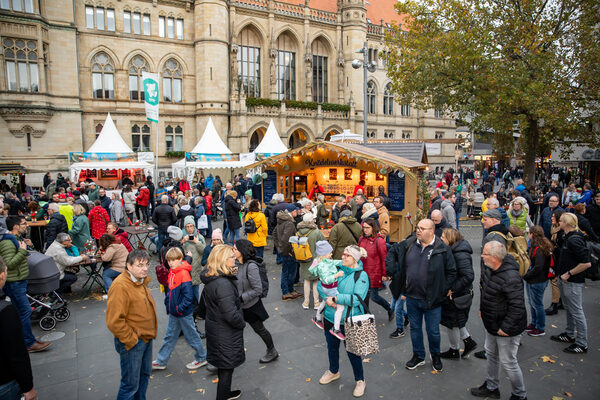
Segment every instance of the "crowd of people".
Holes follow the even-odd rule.
[[[195,354],[186,367],[192,371],[204,366],[218,374],[217,399],[237,399],[242,391],[231,389],[234,370],[245,362],[243,331],[248,324],[265,344],[265,354],[258,361],[266,364],[277,360],[276,340],[265,325],[269,315],[262,301],[270,290],[264,251],[271,242],[280,274],[281,301],[299,300],[299,308],[316,311],[311,322],[324,332],[329,364],[318,383],[326,385],[339,378],[339,344],[346,339],[345,318],[366,314],[371,300],[385,310],[388,321],[395,321],[390,339],[401,339],[409,328],[413,355],[404,365],[409,371],[425,365],[424,324],[433,371],[443,371],[443,359],[459,360],[473,354],[488,361],[485,383],[469,390],[473,396],[499,398],[499,370],[502,366],[511,381],[511,400],[525,399],[527,394],[517,355],[522,333],[538,338],[545,335],[545,317],[566,309],[566,330],[550,339],[567,345],[564,352],[583,355],[588,349],[586,320],[582,305],[583,284],[591,261],[587,241],[597,241],[600,230],[600,192],[593,193],[591,183],[584,181],[581,196],[574,183],[563,190],[558,179],[546,187],[526,188],[518,176],[483,170],[479,182],[466,171],[449,171],[431,188],[428,216],[417,223],[415,231],[402,242],[390,243],[390,200],[381,186],[371,201],[364,195],[364,184],[356,187],[352,197],[340,196],[329,206],[318,183],[295,202],[286,201],[283,194],[277,192],[263,210],[257,181],[239,176],[224,184],[212,175],[193,186],[183,178],[167,188],[162,181],[155,187],[150,176],[141,184],[125,181],[109,193],[94,182],[72,183],[60,176],[55,183],[48,175],[43,190],[18,193],[9,188],[1,197],[3,214],[0,218],[0,284],[14,307],[0,303],[0,313],[6,314],[7,332],[13,332],[24,344],[11,348],[22,369],[30,368],[27,353],[46,350],[51,344],[38,341],[31,330],[31,308],[27,300],[28,252],[35,247],[54,259],[60,273],[60,293],[68,294],[77,280],[78,264],[89,262],[90,250],[96,248],[107,298],[106,320],[122,365],[118,399],[144,398],[152,370],[164,370],[181,332]],[[154,360],[152,350],[158,323],[155,301],[148,288],[150,253],[131,244],[123,227],[133,224],[155,224],[154,242],[159,263],[155,275],[162,286],[168,323],[160,349]],[[474,194],[483,193],[485,200],[480,206],[482,230],[480,280],[475,287],[473,248],[460,232],[461,216],[465,208],[470,216]],[[486,334],[482,351],[466,327],[476,288],[480,288],[480,315]],[[11,371],[0,382],[0,389],[36,398],[31,379],[18,377]],[[361,357],[347,350],[355,381],[353,396],[362,397],[367,389]],[[42,241],[35,243],[26,236],[28,220],[47,220]],[[542,300],[549,281],[552,288],[552,303],[546,309]],[[442,352],[441,327],[448,337],[448,349]],[[223,228],[212,228],[218,214],[223,216]],[[195,320],[205,319],[205,333],[198,331]],[[389,286],[391,298],[387,299],[379,293]]]

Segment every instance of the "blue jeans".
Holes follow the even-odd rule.
[[[5,384],[0,385],[0,399],[7,400],[21,400],[22,392],[18,383],[15,379]]]
[[[324,332],[327,345],[329,364],[329,371],[335,374],[339,372],[339,352],[340,340],[331,334],[329,331],[333,326],[333,324],[324,318]],[[364,372],[361,357],[353,353],[347,352],[348,357],[352,367],[355,381],[364,380]],[[341,334],[345,334],[344,325],[340,325]]]
[[[282,256],[282,265],[281,282],[281,286],[282,294],[285,295],[291,293],[294,289],[294,282],[296,275],[297,270],[296,263],[296,258],[289,256]]]
[[[194,297],[195,298],[198,303],[200,299],[200,296],[199,285],[192,285],[192,289]]]
[[[406,314],[406,311],[404,310],[405,302],[407,301],[402,299],[402,295],[400,295],[397,299],[393,298],[392,301],[391,308],[395,311],[396,325],[397,329],[404,329],[404,318]]]
[[[441,320],[441,314],[442,310],[440,306],[431,309],[427,309],[427,305],[425,300],[420,300],[407,297],[406,301],[407,307],[407,313],[410,324],[410,330],[413,352],[421,359],[425,359],[425,352],[422,327],[423,317],[425,320],[426,330],[428,338],[430,354],[440,354],[440,331],[439,327]]]
[[[380,288],[369,288],[369,291],[368,291],[370,299],[384,308],[386,311],[391,310],[390,304],[384,298],[379,295],[379,292]]]
[[[255,247],[256,252],[256,256],[262,258],[264,258],[264,246],[260,246],[262,247]]]
[[[545,311],[543,301],[543,297],[545,289],[548,283],[548,281],[540,283],[535,283],[533,284],[525,283],[531,311],[531,322],[537,330],[545,331]]]
[[[146,400],[146,392],[152,368],[152,339],[146,343],[140,339],[134,347],[128,350],[125,347],[116,337],[114,340],[116,350],[120,356],[121,380],[117,400]]]
[[[225,242],[225,243],[229,244],[233,246],[235,241],[239,240],[241,237],[241,228],[233,230],[229,229],[228,228],[224,236]],[[231,236],[231,241],[229,240],[230,238]]]
[[[182,331],[187,342],[195,351],[195,360],[200,362],[206,360],[207,355],[202,343],[200,336],[195,326],[192,314],[182,317],[176,317],[172,315],[169,315],[169,320],[163,343],[158,353],[156,362],[161,365],[166,365],[177,342],[180,332]]]
[[[276,261],[277,264],[282,264],[283,260],[282,256],[275,247]]]
[[[12,303],[17,309],[21,321],[25,343],[27,348],[30,347],[36,343],[36,339],[32,331],[30,319],[31,313],[31,306],[26,296],[28,280],[19,281],[7,282],[6,283],[3,289],[4,293],[10,298]]]
[[[158,233],[157,238],[158,236],[158,241],[156,244],[157,249],[157,253],[160,253],[160,251],[163,245],[163,241],[168,237],[168,232],[159,230]]]
[[[116,279],[121,273],[110,268],[105,268],[102,273],[102,277],[104,282],[106,292],[108,293],[108,291],[114,279]]]
[[[456,215],[456,229],[459,230],[459,221],[462,214],[462,212],[457,212]]]

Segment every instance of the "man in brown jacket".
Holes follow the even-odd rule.
[[[154,300],[148,288],[149,279],[148,274],[149,254],[144,250],[135,250],[128,254],[125,271],[114,280],[109,290],[106,314],[107,327],[114,334],[115,348],[120,355],[121,375],[121,381],[117,399],[128,399],[135,398],[144,399],[152,368],[152,343],[157,334],[157,318]]]
[[[389,213],[388,209],[384,205],[385,199],[380,196],[374,197],[373,203],[376,209],[379,216],[378,218],[379,226],[380,231],[379,232],[382,236],[387,238],[389,234]]]

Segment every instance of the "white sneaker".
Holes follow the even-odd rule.
[[[107,300],[107,294],[103,294],[105,295],[102,295],[102,299],[105,300]]]
[[[153,361],[152,364],[152,370],[162,370],[166,369],[166,365],[159,364],[157,361]]]
[[[309,304],[308,303],[304,303],[303,301],[302,306],[302,308],[306,310],[310,309],[309,308]]]
[[[204,366],[208,364],[206,360],[202,361],[198,361],[194,360],[186,365],[186,368],[192,370],[194,370]]]

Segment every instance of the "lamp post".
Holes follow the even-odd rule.
[[[367,41],[365,41],[362,48],[355,52],[363,55],[363,60],[354,59],[351,66],[355,69],[363,68],[363,99],[364,103],[363,108],[363,144],[366,145],[367,143],[367,138],[368,134],[367,129],[368,103],[367,80],[367,71],[371,72],[375,72],[376,67],[374,63],[368,61],[368,50]]]

